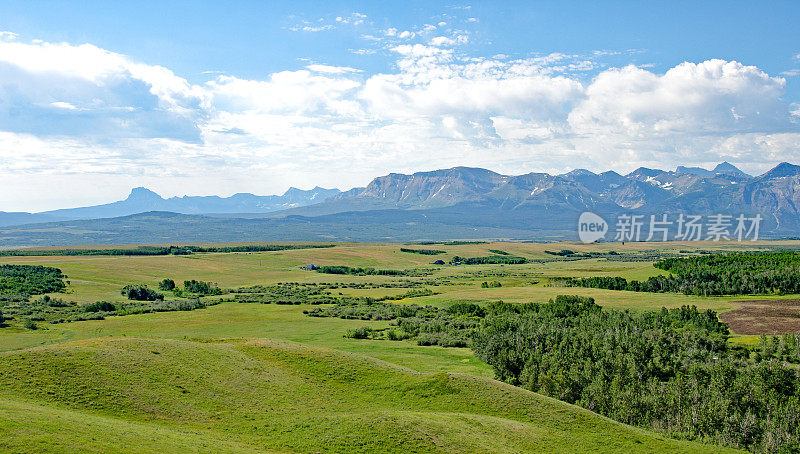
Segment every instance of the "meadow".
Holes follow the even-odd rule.
[[[387,328],[391,322],[309,317],[302,312],[318,307],[307,304],[234,303],[228,294],[200,298],[217,304],[191,311],[161,312],[55,324],[38,322],[38,329],[26,329],[20,319],[8,320],[0,332],[0,352],[4,366],[0,374],[0,451],[85,451],[308,452],[387,452],[445,452],[596,451],[619,452],[712,451],[720,448],[681,441],[614,422],[583,409],[493,380],[492,368],[475,357],[471,349],[419,345],[411,340],[393,341],[345,338],[346,331],[360,327]],[[652,254],[683,256],[709,250],[741,251],[800,248],[800,241],[766,241],[753,243],[643,243],[582,245],[573,243],[381,244],[340,243],[330,248],[156,256],[111,256],[93,255],[0,257],[0,264],[41,265],[61,269],[68,284],[65,292],[48,295],[86,305],[99,301],[123,303],[122,287],[134,284],[156,288],[162,279],[209,281],[224,289],[284,283],[327,284],[333,296],[378,298],[405,294],[410,289],[396,285],[409,282],[434,294],[390,301],[394,304],[430,305],[444,308],[463,302],[545,303],[560,294],[591,296],[600,306],[638,312],[691,305],[724,313],[737,309],[739,300],[790,299],[793,295],[712,297],[560,287],[556,278],[610,276],[641,280],[666,272],[653,267]],[[509,265],[433,265],[434,260],[493,255],[498,251],[526,259],[528,263]],[[325,274],[304,268],[307,264],[418,271],[414,276]],[[571,259],[551,253],[567,249],[578,254],[613,252],[617,257]],[[442,250],[443,254],[429,255],[400,251],[404,248]],[[733,341],[746,345],[756,337],[736,334]],[[483,282],[498,282],[498,287],[483,287]]]

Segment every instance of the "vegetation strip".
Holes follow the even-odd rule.
[[[117,256],[153,256],[176,255],[188,255],[194,253],[224,253],[247,252],[266,252],[301,249],[328,248],[336,247],[332,244],[310,244],[306,245],[263,245],[227,246],[208,247],[204,246],[168,246],[164,247],[150,246],[142,246],[135,248],[93,249],[71,249],[49,250],[0,250],[0,256],[98,256],[104,255]]]
[[[791,251],[769,252],[712,254],[694,257],[670,258],[656,262],[654,266],[672,274],[651,277],[645,281],[629,280],[619,277],[562,278],[564,285],[617,290],[622,290],[642,292],[674,292],[700,296],[787,293],[800,293],[800,252]]]

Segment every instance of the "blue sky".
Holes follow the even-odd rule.
[[[255,193],[281,193],[288,187],[335,186],[345,190],[388,172],[407,172],[460,165],[480,166],[507,173],[560,172],[580,167],[626,172],[640,166],[708,165],[726,159],[755,174],[798,155],[800,107],[800,2],[402,2],[0,2],[0,205],[0,210],[34,211],[122,198],[134,186],[145,185],[164,195]]]

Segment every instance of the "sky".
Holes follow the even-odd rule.
[[[507,175],[534,172],[564,173],[577,168],[625,173],[641,166],[670,169],[680,165],[711,167],[724,159],[756,175],[783,161],[800,161],[800,1],[743,2],[541,1],[512,2],[196,1],[0,1],[0,211],[37,211],[108,202],[126,197],[132,187],[145,186],[166,197],[187,195],[280,194],[288,188],[336,187],[343,190],[365,185],[376,176],[463,166],[484,167]]]

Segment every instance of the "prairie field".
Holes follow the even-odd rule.
[[[0,450],[66,452],[287,452],[578,452],[712,452],[723,448],[675,439],[612,421],[587,410],[496,381],[491,367],[477,358],[470,348],[419,345],[411,340],[392,341],[344,337],[347,331],[366,326],[378,331],[390,328],[391,321],[309,317],[313,304],[265,304],[237,302],[225,293],[200,298],[210,304],[197,310],[147,313],[65,323],[40,323],[33,330],[18,319],[8,320],[0,332]],[[741,243],[642,243],[586,245],[571,243],[385,244],[341,243],[329,248],[260,252],[149,256],[0,256],[0,264],[41,265],[61,269],[68,284],[65,292],[47,296],[76,302],[79,307],[99,301],[121,304],[127,300],[120,292],[129,284],[156,288],[162,279],[209,281],[224,289],[292,283],[336,286],[331,292],[339,297],[394,298],[392,304],[447,308],[456,303],[545,303],[561,294],[589,296],[603,307],[638,312],[690,305],[723,313],[740,309],[744,301],[796,299],[797,295],[703,297],[672,293],[652,293],[560,286],[559,278],[605,276],[643,280],[666,272],[653,267],[653,253],[687,257],[706,250],[763,250],[800,248],[800,241]],[[326,274],[305,269],[306,264],[373,268],[379,270],[415,270],[406,276]],[[526,258],[524,264],[434,265],[434,260],[498,255]],[[427,290],[425,295],[404,297],[408,289],[397,283]],[[442,250],[436,255],[401,252],[400,248]],[[567,260],[556,252],[601,255]],[[747,344],[755,337],[734,333],[733,343]]]

